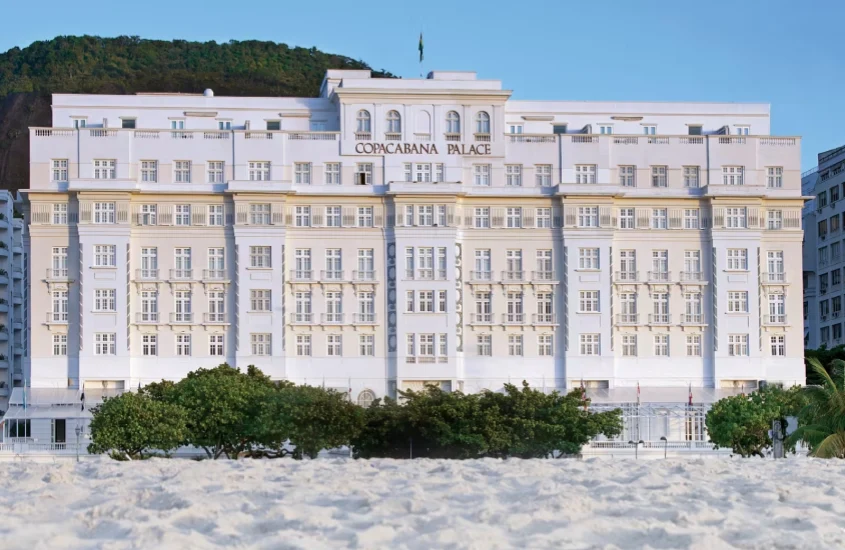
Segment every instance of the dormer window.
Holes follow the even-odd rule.
[[[401,116],[396,110],[392,110],[387,113],[385,138],[388,140],[401,140]]]
[[[371,118],[370,113],[366,110],[361,110],[357,112],[356,121],[356,140],[371,140]]]

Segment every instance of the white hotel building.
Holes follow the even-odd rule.
[[[317,98],[215,97],[209,89],[205,94],[53,95],[53,128],[31,128],[31,186],[25,193],[29,329],[25,361],[27,386],[62,389],[74,397],[88,388],[127,388],[225,362],[241,368],[254,364],[272,377],[342,389],[360,403],[428,382],[471,393],[525,380],[537,387],[564,389],[584,385],[605,402],[635,402],[638,384],[643,401],[687,403],[690,384],[696,403],[763,382],[804,382],[801,272],[801,250],[800,138],[771,136],[768,104],[514,101],[498,80],[479,80],[472,72],[433,72],[425,79],[373,79],[368,71],[329,70]]]

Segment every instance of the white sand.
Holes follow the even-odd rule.
[[[395,548],[691,548],[702,549],[739,548],[845,548],[845,462],[803,459],[773,460],[708,459],[632,460],[614,459],[509,461],[355,461],[346,459],[196,462],[185,460],[154,460],[124,464],[104,459],[58,464],[8,463],[0,465],[0,548],[182,548]]]

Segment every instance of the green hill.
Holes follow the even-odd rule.
[[[28,127],[51,125],[50,93],[82,93],[127,94],[138,92],[174,92],[197,93],[211,87],[219,95],[246,96],[316,96],[326,69],[371,69],[367,64],[344,56],[326,53],[313,48],[290,47],[284,44],[258,41],[230,42],[226,43],[148,40],[124,36],[113,38],[61,36],[51,40],[36,42],[25,48],[14,48],[0,55],[0,189],[15,190],[28,187],[29,139]],[[378,70],[373,76],[392,77],[390,73]]]

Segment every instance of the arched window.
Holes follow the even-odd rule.
[[[460,115],[455,111],[449,111],[446,118],[446,134],[460,134]]]
[[[359,406],[364,407],[370,407],[376,398],[374,392],[368,389],[364,389],[366,390],[361,391],[358,397],[357,401]]]
[[[484,111],[480,111],[476,117],[476,134],[490,134],[490,117],[488,113]]]
[[[387,113],[386,122],[387,124],[386,133],[391,134],[397,134],[401,133],[401,116],[396,110],[392,110]]]
[[[371,118],[370,113],[366,110],[360,110],[357,114],[357,128],[356,132],[361,133],[367,133],[371,132]]]

